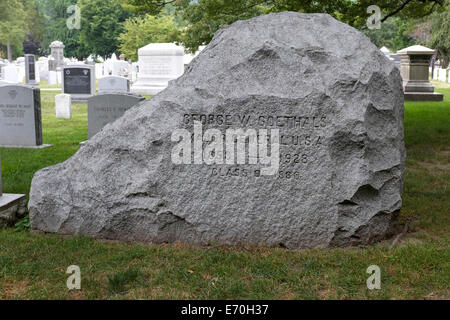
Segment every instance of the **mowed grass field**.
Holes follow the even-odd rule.
[[[445,102],[405,102],[405,137],[407,149],[407,162],[401,219],[410,223],[408,231],[399,243],[391,249],[392,239],[371,246],[336,249],[290,250],[279,248],[233,247],[217,246],[203,247],[180,244],[159,245],[110,242],[42,234],[12,228],[0,231],[0,299],[450,299],[450,85],[434,83],[441,87],[436,90],[445,94]],[[28,194],[32,177],[37,170],[64,161],[78,150],[79,142],[87,139],[87,104],[74,103],[72,120],[55,119],[54,92],[41,92],[44,142],[54,146],[43,150],[0,149],[4,192]],[[66,269],[71,265],[78,265],[81,270],[81,290],[68,290]],[[368,290],[366,284],[368,276],[366,270],[372,264],[381,268],[381,290]]]

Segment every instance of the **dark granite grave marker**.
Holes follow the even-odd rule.
[[[62,81],[63,93],[72,95],[72,101],[87,101],[88,98],[95,94],[95,74],[93,66],[87,65],[81,66],[75,65],[67,66],[62,69]]]
[[[36,84],[36,75],[35,60],[35,56],[31,54],[26,54],[25,57],[25,63],[26,79],[26,83],[29,84]]]

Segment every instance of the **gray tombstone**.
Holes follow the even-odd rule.
[[[63,67],[61,71],[62,73],[61,80],[62,78],[62,93],[71,95],[74,102],[86,102],[90,97],[94,95],[96,91],[95,74],[95,70],[94,66],[90,65],[72,65]]]
[[[40,89],[24,85],[2,85],[0,88],[0,147],[44,147],[42,143],[41,101],[40,100]]]
[[[111,239],[157,242],[183,242],[203,244],[282,246],[289,248],[328,247],[369,244],[392,235],[402,203],[401,195],[406,153],[403,126],[404,96],[400,72],[363,33],[325,14],[305,14],[294,12],[281,12],[236,22],[218,31],[210,43],[188,67],[183,76],[169,83],[167,88],[151,99],[130,109],[119,119],[108,125],[73,156],[62,164],[39,171],[33,179],[29,203],[31,227],[36,230]]]
[[[397,54],[400,58],[401,64],[401,73],[403,80],[403,84],[405,95],[405,101],[443,101],[443,94],[434,91],[434,87],[429,80],[429,67],[431,58],[435,54],[435,50],[424,47],[419,45],[415,45],[398,51]]]
[[[98,79],[99,94],[100,93],[126,93],[130,92],[130,80],[124,77],[116,76],[108,76]]]
[[[51,54],[52,58],[53,56],[53,62],[49,61],[49,65],[50,71],[56,71],[57,68],[62,68],[64,65],[64,49],[65,47],[63,43],[59,41],[55,41],[50,44]]]
[[[129,109],[145,99],[144,97],[131,94],[127,94],[107,93],[105,94],[98,94],[88,100],[88,135],[89,139],[102,130],[104,126],[115,121],[115,120],[119,118]]]
[[[36,77],[36,71],[35,56],[31,54],[26,54],[25,57],[25,67],[26,83],[29,84],[37,84]]]

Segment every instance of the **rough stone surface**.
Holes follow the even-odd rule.
[[[184,75],[169,84],[168,88],[148,101],[129,109],[122,118],[107,126],[66,162],[39,171],[33,179],[29,205],[32,228],[50,232],[115,239],[163,242],[174,242],[273,245],[295,248],[341,246],[370,243],[388,236],[400,209],[405,153],[403,137],[403,101],[402,80],[398,69],[362,33],[324,14],[305,14],[284,12],[237,22],[218,31],[212,41],[188,67]],[[178,143],[170,141],[172,133],[181,127],[191,131],[193,118],[203,120],[204,128],[233,128],[280,129],[280,169],[276,176],[257,176],[263,165],[238,165],[174,164],[171,160],[172,149]]]

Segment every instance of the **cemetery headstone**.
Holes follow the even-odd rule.
[[[108,76],[98,79],[98,89],[99,93],[111,93],[115,92],[120,93],[125,93],[130,92],[130,82],[128,78],[117,76]]]
[[[19,77],[18,70],[17,66],[13,65],[7,65],[2,68],[3,72],[3,77],[4,81],[10,82],[13,83],[18,83],[19,81]]]
[[[184,48],[171,43],[152,43],[138,50],[139,62],[139,72],[137,76],[137,81],[133,85],[131,89],[132,93],[145,94],[156,94],[165,89],[168,85],[169,81],[176,79],[182,75],[184,71]]]
[[[23,218],[26,213],[26,196],[22,194],[11,194],[3,193],[2,188],[1,157],[0,159],[0,228],[12,226],[22,218]]]
[[[39,74],[39,78],[42,80],[48,81],[49,80],[49,76],[48,59],[40,59],[44,57],[42,57],[37,61],[36,66],[37,70],[37,74]]]
[[[2,68],[5,66],[7,65],[2,61],[0,61],[0,79],[4,78],[3,77],[3,75]]]
[[[67,94],[59,94],[55,96],[56,116],[56,118],[69,119],[71,119],[71,106],[72,102],[71,95]]]
[[[62,93],[69,94],[72,96],[72,101],[86,101],[95,94],[96,90],[95,73],[94,66],[90,65],[72,65],[70,66],[66,66],[62,68]]]
[[[438,80],[439,71],[440,69],[439,67],[435,67],[434,70],[433,76],[433,80]]]
[[[58,83],[57,79],[58,81],[57,72],[55,71],[49,71],[48,76],[48,84],[51,85],[55,85]]]
[[[25,70],[26,84],[37,84],[36,71],[36,65],[35,56],[31,54],[26,54],[25,57]]]
[[[96,78],[98,79],[102,77],[103,77],[104,73],[104,68],[103,63],[95,63],[95,68]]]
[[[434,87],[429,80],[429,72],[428,68],[432,57],[436,51],[419,45],[415,45],[401,50],[396,53],[400,56],[401,64],[401,73],[403,80],[404,93],[406,101],[443,101],[443,94],[434,92]]]
[[[51,54],[52,60],[49,60],[49,65],[50,71],[56,71],[58,67],[59,68],[62,68],[64,65],[64,49],[65,47],[63,43],[59,41],[55,41],[50,44]]]
[[[90,139],[104,128],[108,124],[113,122],[122,116],[128,110],[145,99],[144,97],[131,94],[119,94],[107,93],[105,94],[98,94],[90,98],[88,102],[88,137]]]
[[[441,68],[439,72],[438,79],[438,80],[442,82],[446,82],[447,76],[447,69]]]
[[[401,206],[402,181],[406,156],[403,125],[404,97],[400,72],[361,32],[325,14],[307,14],[283,12],[236,22],[218,31],[210,43],[189,65],[185,73],[153,98],[132,108],[89,140],[75,155],[63,163],[37,172],[32,182],[29,206],[32,229],[101,238],[140,241],[262,245],[294,248],[343,246],[372,243],[392,235]]]
[[[48,145],[43,145],[42,138],[41,106],[40,95],[40,89],[24,85],[4,85],[0,87],[0,147],[44,147]]]

